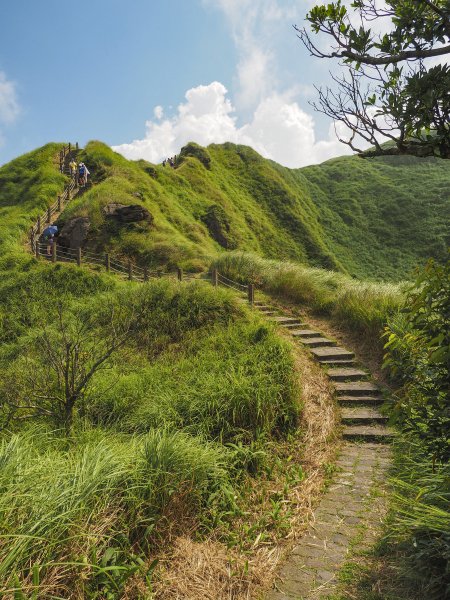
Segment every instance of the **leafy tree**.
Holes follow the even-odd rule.
[[[307,15],[311,30],[295,27],[302,42],[313,56],[337,60],[344,68],[343,74],[331,76],[336,86],[317,89],[320,98],[312,106],[347,128],[350,132],[348,140],[338,134],[341,141],[363,156],[407,154],[417,156],[437,156],[450,159],[450,66],[442,63],[430,67],[428,59],[435,59],[450,54],[450,0],[387,0],[385,4],[374,0],[354,0],[349,10],[341,0],[326,5],[315,6]],[[329,44],[321,49],[315,41],[314,35],[320,35]],[[375,147],[367,152],[361,149],[361,141]]]
[[[71,430],[76,410],[82,414],[85,399],[96,373],[110,366],[113,355],[134,337],[138,329],[139,317],[129,306],[124,309],[111,303],[103,306],[100,312],[85,313],[74,311],[60,301],[48,309],[47,322],[39,329],[39,333],[29,340],[18,359],[12,363],[3,376],[0,391],[2,399],[3,425],[8,426],[12,423],[29,418],[49,420],[54,426],[64,428],[68,434]]]

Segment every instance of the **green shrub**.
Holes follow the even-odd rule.
[[[404,309],[401,314],[391,320],[386,330],[387,337],[385,363],[402,387],[397,391],[398,401],[396,413],[404,428],[421,438],[430,453],[437,459],[446,460],[450,459],[450,406],[449,401],[450,379],[450,259],[445,266],[440,266],[431,261],[419,276],[414,287],[409,292]]]

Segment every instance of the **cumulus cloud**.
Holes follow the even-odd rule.
[[[18,102],[16,96],[15,84],[6,77],[5,73],[0,72],[0,121],[5,124],[9,124],[15,121],[20,111]]]
[[[15,86],[14,82],[8,80],[4,72],[0,71],[0,125],[11,125],[16,119],[21,111],[17,100]],[[5,143],[5,138],[1,129],[0,131],[0,147],[3,147]]]
[[[227,21],[238,55],[232,102],[224,85],[218,81],[192,88],[185,94],[185,102],[181,103],[172,117],[166,117],[162,106],[156,106],[153,112],[154,118],[146,122],[145,137],[132,142],[116,146],[115,150],[132,159],[144,158],[152,162],[158,162],[167,157],[178,153],[181,147],[189,141],[194,141],[202,145],[229,141],[251,146],[263,155],[289,167],[298,167],[319,162],[350,150],[338,141],[332,126],[325,140],[317,140],[313,117],[303,110],[296,100],[301,96],[311,95],[311,85],[297,78],[284,86],[278,78],[280,70],[277,61],[277,44],[285,35],[287,24],[291,23],[309,8],[314,0],[203,0],[205,6],[213,7],[221,11]],[[238,122],[237,115],[246,122]]]
[[[147,121],[145,138],[113,147],[118,152],[131,159],[143,158],[152,162],[158,162],[167,157],[178,153],[181,147],[189,141],[194,141],[202,145],[229,141],[251,146],[264,156],[289,167],[298,167],[319,162],[345,152],[345,147],[338,141],[331,127],[328,139],[316,141],[314,119],[287,95],[273,93],[259,103],[247,123],[238,126],[234,107],[227,95],[227,90],[224,85],[217,81],[207,85],[202,85],[191,89],[185,94],[186,101],[180,104],[175,115],[169,118],[153,120]]]

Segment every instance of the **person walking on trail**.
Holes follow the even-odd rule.
[[[77,168],[77,164],[73,157],[69,164],[70,172],[71,177],[74,178],[76,177]]]
[[[87,168],[83,162],[82,161],[79,165],[79,171],[78,169],[79,179],[79,183],[80,187],[85,187],[87,183],[87,179],[90,174],[90,173]]]
[[[53,252],[54,240],[55,242],[54,234],[50,234],[49,237],[48,235],[46,240],[47,246],[47,251],[46,249],[47,256],[52,256]]]

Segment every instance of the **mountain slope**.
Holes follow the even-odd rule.
[[[202,148],[190,143],[181,152],[176,169],[139,161],[128,161],[100,142],[90,142],[80,156],[90,169],[94,185],[70,205],[62,215],[60,225],[77,216],[87,216],[90,224],[87,246],[96,250],[131,255],[141,264],[173,267],[177,265],[193,270],[204,268],[211,259],[227,249],[243,249],[271,258],[285,259],[342,271],[358,277],[398,279],[410,276],[412,269],[431,256],[443,261],[449,240],[450,184],[450,164],[446,161],[406,158],[385,158],[365,160],[355,157],[337,158],[317,166],[291,170],[265,159],[250,148],[229,143]],[[118,222],[105,214],[105,207],[112,203],[141,205],[151,213],[147,220],[135,223]],[[0,169],[0,182],[10,183],[22,157]],[[10,203],[0,186],[0,205],[11,204],[18,210],[16,196]],[[57,174],[53,177],[51,189],[58,187],[61,176]],[[50,152],[51,144],[35,153]],[[27,212],[32,212],[32,204],[27,204]]]

